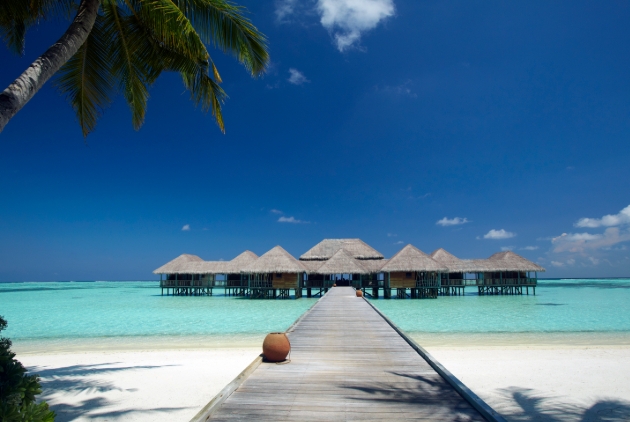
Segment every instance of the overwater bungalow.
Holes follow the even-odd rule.
[[[410,297],[413,298],[437,298],[440,287],[441,273],[448,271],[447,267],[439,263],[428,255],[412,245],[408,244],[391,258],[380,270],[386,274],[387,287],[396,289],[397,297],[402,298]]]
[[[497,253],[486,259],[460,259],[441,248],[428,255],[412,245],[405,246],[390,259],[385,259],[382,254],[359,239],[325,239],[296,259],[280,246],[275,247],[260,257],[249,251],[244,252],[230,261],[205,261],[195,255],[183,254],[153,272],[160,275],[162,293],[181,295],[212,295],[213,288],[224,288],[226,295],[241,295],[253,298],[289,298],[292,291],[295,298],[301,298],[304,288],[308,297],[322,295],[335,284],[351,286],[362,291],[367,296],[378,297],[381,290],[385,298],[390,298],[393,288],[398,298],[435,298],[439,295],[456,295],[463,294],[467,286],[476,286],[480,295],[491,294],[529,294],[530,286],[534,295],[538,272],[546,271],[538,265],[511,251]]]
[[[463,294],[466,286],[476,286],[479,294],[529,294],[530,286],[534,295],[537,282],[537,272],[544,272],[544,268],[511,251],[499,252],[486,259],[460,259],[441,248],[432,253],[431,257],[448,268],[447,272],[441,274],[441,284],[440,293],[446,295]]]
[[[307,270],[301,263],[280,246],[276,246],[243,268],[241,272],[249,275],[249,293],[251,298],[289,298],[292,289],[296,299],[302,296],[302,282],[304,275]]]
[[[382,275],[379,280],[380,268],[385,262],[383,255],[360,239],[325,239],[300,256],[300,262],[308,268],[304,285],[307,289],[307,296],[312,293],[309,289],[320,289],[314,294],[320,294],[335,284],[341,286],[352,286],[356,288],[370,288],[383,286]]]
[[[248,275],[241,273],[241,268],[258,258],[252,251],[245,251],[230,261],[205,261],[195,255],[184,254],[155,270],[154,274],[160,274],[160,285],[163,295],[166,288],[166,294],[181,295],[212,295],[214,288],[224,288],[226,294],[235,294],[246,295],[248,286]]]

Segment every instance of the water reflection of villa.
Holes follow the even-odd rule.
[[[226,295],[238,295],[253,298],[300,298],[305,291],[307,297],[320,296],[335,284],[351,286],[364,292],[367,296],[391,298],[393,291],[396,298],[436,298],[440,295],[459,295],[464,293],[466,287],[476,286],[479,294],[529,294],[530,288],[534,295],[538,273],[546,269],[510,251],[496,253],[487,259],[460,259],[441,248],[428,255],[410,244],[406,246],[389,259],[359,239],[325,239],[296,259],[279,245],[259,257],[247,250],[230,261],[205,261],[195,255],[183,254],[153,272],[159,274],[162,293],[177,295],[212,295],[214,289],[223,289]]]

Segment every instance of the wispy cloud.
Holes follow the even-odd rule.
[[[502,249],[500,250],[505,251],[511,251],[515,248],[512,246],[504,246],[500,248]]]
[[[552,244],[554,245],[553,252],[558,253],[562,252],[581,253],[591,250],[605,249],[606,248],[622,242],[630,241],[630,232],[626,231],[622,231],[617,227],[609,227],[601,234],[579,233],[565,233],[552,239]]]
[[[397,237],[397,234],[391,233],[387,233],[387,237]]]
[[[271,209],[270,212],[274,214],[283,214],[283,212],[277,209]]]
[[[465,224],[471,222],[466,218],[455,217],[451,219],[449,219],[445,217],[435,223],[438,225],[445,227],[448,226],[452,226]]]
[[[516,236],[516,234],[511,232],[509,232],[503,229],[497,230],[493,229],[483,236],[484,239],[489,239],[496,240],[512,238]]]
[[[539,249],[539,246],[526,246],[520,249],[524,250],[533,251]]]
[[[304,74],[298,70],[294,68],[290,68],[289,71],[290,77],[287,79],[289,83],[296,85],[301,85],[305,83],[309,83],[311,81],[306,78]]]
[[[190,226],[189,224],[185,224],[181,229],[183,231],[190,231]]]
[[[291,16],[295,11],[297,3],[297,0],[275,0],[275,9],[276,21],[280,23],[285,22],[289,16]]]
[[[612,214],[606,215],[601,218],[582,218],[574,224],[576,227],[587,228],[609,227],[622,225],[626,224],[630,224],[630,205],[629,205],[616,214]]]
[[[297,219],[292,216],[289,217],[281,216],[277,221],[281,223],[303,224],[306,224],[310,222]]]
[[[393,244],[396,245],[404,244],[404,242],[402,241],[398,241]]]
[[[399,85],[391,86],[388,85],[384,86],[376,86],[375,89],[378,92],[388,95],[396,97],[407,97],[415,99],[419,96],[411,90],[411,81],[409,80],[404,83]]]
[[[318,0],[316,7],[321,16],[320,22],[331,34],[338,50],[342,52],[350,48],[358,43],[363,33],[373,29],[383,20],[394,15],[395,10],[393,0]]]

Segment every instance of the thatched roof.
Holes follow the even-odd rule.
[[[367,259],[365,260],[361,260],[359,261],[362,266],[366,268],[369,272],[370,273],[377,273],[381,272],[381,268],[390,261],[387,259]],[[303,261],[306,262],[308,261]]]
[[[489,257],[487,261],[491,262],[495,268],[494,271],[526,271],[545,272],[546,269],[525,258],[511,251],[505,251],[503,252],[496,253]]]
[[[442,264],[453,264],[457,265],[462,261],[442,248],[440,248],[430,253],[430,257]]]
[[[301,264],[306,268],[308,273],[317,273],[317,271],[326,261],[317,260],[313,260],[311,261],[300,261]]]
[[[353,258],[362,259],[384,259],[383,255],[359,239],[324,239],[300,257],[300,260],[326,260],[331,258],[338,250],[343,249]]]
[[[308,270],[303,265],[280,246],[276,246],[254,261],[244,267],[240,272],[249,273],[301,273]]]
[[[315,272],[319,274],[366,274],[371,273],[360,262],[352,257],[348,252],[343,249],[339,249],[330,259],[324,262]]]
[[[545,272],[544,268],[534,263],[511,251],[500,252],[493,255],[488,259],[469,259],[463,260],[456,257],[441,248],[430,254],[434,259],[447,267],[450,272],[494,272],[517,271],[532,271]]]
[[[408,244],[391,258],[388,263],[381,268],[381,271],[388,272],[393,272],[398,271],[402,272],[423,271],[429,271],[444,272],[448,271],[447,267],[443,264],[440,264],[428,255],[412,245]]]
[[[246,267],[258,259],[258,256],[254,253],[248,250],[246,250],[230,261],[229,262],[226,269],[227,269],[228,273],[241,273],[242,269]]]
[[[183,273],[188,264],[193,263],[200,262],[204,262],[201,258],[195,255],[187,254],[183,254],[178,257],[174,259],[166,264],[153,271],[154,274],[168,274]]]

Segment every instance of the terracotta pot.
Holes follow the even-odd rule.
[[[289,340],[285,333],[270,333],[265,337],[263,344],[263,354],[266,360],[272,362],[279,362],[284,361],[289,353],[291,348]]]
[[[333,285],[332,287],[336,287],[336,283],[334,284]]]
[[[356,291],[356,297],[363,297],[363,293],[362,290],[358,289]]]

